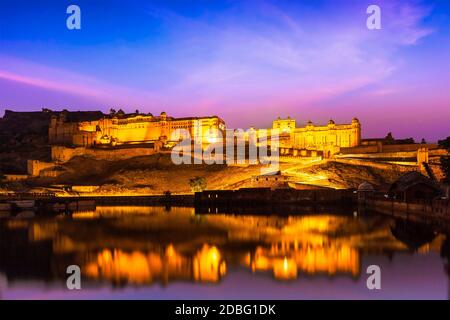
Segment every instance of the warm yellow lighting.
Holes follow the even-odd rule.
[[[193,263],[194,271],[194,279],[198,281],[207,282],[217,282],[221,276],[225,274],[226,268],[225,261],[222,261],[220,251],[214,246],[210,246],[205,244],[199,252],[195,255]]]
[[[297,278],[297,266],[295,261],[286,257],[283,258],[285,259],[277,259],[274,261],[273,268],[274,275],[276,279],[283,280],[288,280]]]
[[[174,256],[175,255],[175,251],[173,245],[171,244],[167,247],[166,252],[166,254],[169,258]]]
[[[97,217],[96,213],[93,211],[87,211],[85,212],[75,212],[72,214],[72,218],[75,219],[92,219]]]

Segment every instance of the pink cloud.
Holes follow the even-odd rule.
[[[67,83],[57,82],[40,78],[32,77],[33,76],[15,74],[10,72],[0,70],[0,78],[5,80],[17,82],[24,84],[38,87],[49,90],[56,90],[61,91],[83,95],[95,97],[98,95],[98,91],[94,90],[94,89]]]
[[[105,82],[89,76],[70,71],[39,64],[32,62],[8,56],[0,55],[0,79],[25,85],[39,88],[50,91],[56,91],[79,96],[96,101],[100,104],[109,104],[111,107],[123,104],[124,106],[144,104],[149,105],[161,103],[158,96],[150,92],[142,91]]]

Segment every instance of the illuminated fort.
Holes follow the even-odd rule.
[[[112,146],[128,144],[137,144],[155,142],[167,143],[177,130],[185,130],[192,136],[201,136],[204,141],[211,142],[217,135],[217,131],[225,131],[225,122],[217,116],[202,117],[173,118],[163,112],[158,116],[137,113],[129,114],[119,111],[104,116],[96,120],[80,122],[71,122],[66,120],[66,116],[63,112],[56,116],[52,116],[49,127],[49,144],[57,144],[89,147],[99,145],[107,145]]]
[[[244,146],[243,156],[250,158],[251,146],[256,146],[264,148],[266,141],[271,147],[269,158],[277,150],[274,160],[284,163],[332,159],[343,162],[351,158],[353,164],[361,158],[374,159],[382,156],[381,162],[387,157],[392,159],[392,163],[405,164],[397,159],[405,158],[404,153],[408,151],[411,157],[418,160],[404,165],[415,166],[425,173],[423,163],[428,163],[428,149],[439,149],[435,144],[417,144],[411,139],[396,140],[389,134],[384,138],[362,139],[362,125],[358,119],[354,118],[346,123],[340,123],[330,120],[325,124],[319,125],[309,121],[302,126],[292,117],[274,119],[270,128],[256,128],[252,127],[247,130],[235,130],[227,128],[225,121],[216,115],[200,117],[189,117],[177,118],[162,112],[156,116],[150,113],[126,113],[121,110],[117,112],[113,110],[108,114],[97,111],[82,112],[54,111],[45,109],[41,112],[20,113],[11,111],[5,111],[4,124],[14,124],[7,132],[14,132],[21,123],[30,122],[35,126],[34,119],[38,119],[48,133],[48,139],[41,138],[42,144],[51,145],[51,154],[46,161],[33,159],[28,160],[26,169],[29,176],[39,176],[56,177],[62,173],[58,166],[76,157],[86,157],[98,160],[117,161],[142,156],[150,156],[156,154],[171,154],[175,146],[189,138],[195,141],[193,149],[186,148],[192,152],[196,146],[200,146],[204,155],[213,152],[226,159],[227,164],[234,165],[233,152],[229,152],[230,141],[234,147]],[[243,165],[250,164],[250,159],[243,158]],[[370,165],[379,165],[375,160]]]
[[[185,130],[193,137],[201,137],[205,143],[211,143],[216,141],[218,136],[223,134],[226,127],[224,121],[217,116],[203,117],[173,118],[163,112],[158,116],[137,113],[127,114],[120,111],[91,121],[73,122],[67,120],[64,113],[52,116],[49,127],[49,143],[55,145],[67,145],[87,147],[98,146],[115,146],[129,144],[153,143],[160,142],[163,146],[170,142],[176,130]],[[280,138],[280,147],[298,150],[311,150],[320,151],[327,156],[337,153],[340,148],[359,146],[361,139],[361,125],[356,117],[348,124],[337,124],[331,120],[325,126],[318,126],[309,121],[305,127],[296,127],[296,120],[289,118],[285,119],[279,118],[273,121],[272,129],[256,129],[257,135],[260,139],[269,134],[278,134]]]
[[[292,152],[295,156],[299,150],[308,150],[321,151],[324,156],[328,157],[339,152],[341,148],[355,147],[361,145],[361,124],[357,118],[353,118],[350,124],[336,124],[333,120],[329,120],[327,124],[321,126],[315,125],[310,121],[303,127],[297,127],[296,120],[289,117],[285,119],[279,118],[273,122],[272,130],[268,130],[268,133],[278,133],[280,138],[280,147],[287,151]]]

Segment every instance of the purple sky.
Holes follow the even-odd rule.
[[[362,121],[364,137],[384,136],[389,130],[397,137],[411,137],[435,141],[450,135],[450,2],[443,0],[368,1],[364,0],[270,1],[115,1],[48,1],[3,0],[0,4],[0,114],[6,109],[21,110],[38,110],[42,108],[80,110],[108,110],[112,107],[158,114],[163,110],[174,116],[207,115],[217,114],[222,117],[230,128],[267,127],[275,117],[291,115],[302,125],[310,120],[316,123],[324,123],[331,118],[338,122],[349,122],[355,115]],[[69,31],[65,25],[66,7],[73,2],[81,7],[82,29]],[[366,26],[368,4],[379,4],[382,15],[382,29],[369,31]]]

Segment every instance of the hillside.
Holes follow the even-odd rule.
[[[38,178],[28,181],[29,187],[43,187],[51,185],[92,185],[101,186],[100,192],[110,194],[124,193],[149,194],[158,194],[168,191],[175,193],[191,193],[189,179],[197,176],[206,178],[208,189],[225,189],[233,185],[246,185],[240,183],[253,176],[261,174],[262,165],[244,167],[220,165],[175,165],[171,162],[170,155],[164,154],[157,155],[140,157],[119,161],[103,161],[80,157],[75,158],[61,166],[62,174],[57,178]],[[374,169],[370,167],[345,164],[329,161],[323,161],[318,163],[309,165],[289,164],[281,164],[280,170],[294,182],[320,186],[325,186],[337,188],[356,188],[362,181],[367,181],[379,186],[385,186],[395,180],[401,173],[391,170]]]
[[[52,111],[48,109],[43,109],[42,111],[30,112],[16,112],[9,110],[5,110],[5,114],[0,120],[0,172],[7,173],[20,173],[25,174],[27,170],[27,159],[32,159],[46,161],[50,160],[51,149],[48,143],[48,133],[50,120],[52,116],[57,116],[64,115],[68,121],[85,121],[98,118],[104,115],[98,111],[80,111],[70,112],[66,110],[60,111]]]

